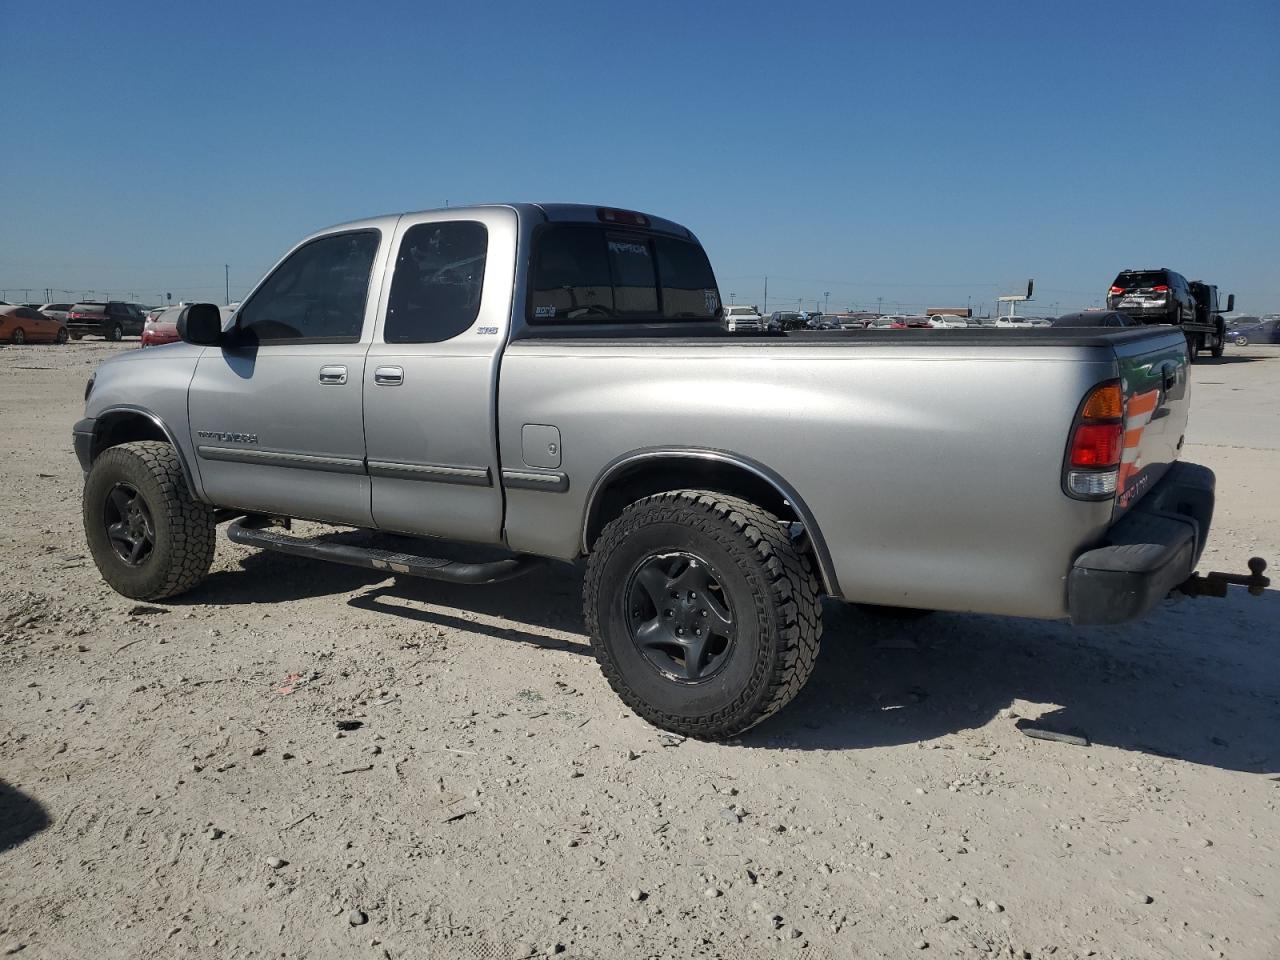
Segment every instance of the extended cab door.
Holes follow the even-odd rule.
[[[206,349],[199,360],[189,390],[189,420],[204,495],[218,506],[371,527],[369,481],[364,462],[362,383],[377,294],[370,296],[371,278],[379,274],[393,219],[384,231],[373,227],[336,232],[309,239],[290,253],[236,312],[227,345]]]
[[[364,370],[365,426],[374,522],[382,529],[490,544],[502,543],[503,499],[499,482],[495,419],[499,359],[508,333],[516,253],[517,216],[514,210],[497,207],[454,214],[447,211],[403,216],[396,229],[379,323]]]

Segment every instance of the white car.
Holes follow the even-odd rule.
[[[1029,328],[1034,326],[1030,319],[1022,316],[1004,316],[996,319],[995,326],[1000,327]]]
[[[966,328],[970,325],[966,319],[958,315],[952,314],[940,314],[929,317],[929,325],[934,328]]]
[[[726,305],[724,309],[724,322],[728,332],[762,332],[764,328],[764,322],[762,316],[751,306]]]

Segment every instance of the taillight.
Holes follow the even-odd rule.
[[[1166,285],[1157,285],[1151,288],[1153,292],[1162,293],[1167,293],[1170,288]]]
[[[649,218],[643,214],[637,212],[610,208],[598,208],[597,213],[598,219],[607,223],[622,224],[632,226],[649,227]]]
[[[1109,295],[1114,296],[1123,294],[1125,292],[1125,288],[1117,285],[1112,285],[1109,290]]]
[[[1124,450],[1124,400],[1120,382],[1116,380],[1097,385],[1085,398],[1073,425],[1064,466],[1064,491],[1075,499],[1096,500],[1110,499],[1116,494],[1118,473]]]

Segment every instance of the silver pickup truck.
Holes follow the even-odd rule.
[[[729,336],[712,267],[694,235],[679,224],[631,211],[575,205],[507,204],[386,216],[332,227],[302,240],[266,276],[227,320],[210,304],[192,305],[178,321],[183,343],[123,354],[101,365],[86,387],[86,412],[73,434],[85,478],[83,513],[88,544],[105,581],[125,596],[156,601],[195,587],[210,569],[218,522],[239,543],[403,574],[474,584],[495,583],[544,562],[585,560],[584,619],[603,673],[627,705],[660,727],[704,738],[732,736],[777,711],[800,690],[818,657],[822,597],[899,609],[973,611],[1104,625],[1140,617],[1173,591],[1225,592],[1225,582],[1192,577],[1213,515],[1214,477],[1206,468],[1177,462],[1188,414],[1187,350],[1178,330],[946,329]],[[401,535],[394,543],[291,535],[291,518]],[[428,537],[500,549],[481,563],[439,560]],[[1262,570],[1236,580],[1258,588]]]

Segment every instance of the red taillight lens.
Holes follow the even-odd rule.
[[[1070,465],[1074,467],[1112,467],[1119,464],[1123,447],[1123,423],[1109,423],[1107,424],[1082,424],[1077,427],[1073,436],[1070,455]]]
[[[649,227],[649,218],[643,214],[631,211],[609,208],[598,208],[597,212],[598,218],[602,222],[642,227]]]
[[[1125,292],[1125,288],[1120,286],[1114,285],[1109,288],[1109,295],[1119,295]]]
[[[1167,285],[1157,285],[1152,288],[1153,292],[1163,293],[1168,292],[1169,288]]]

